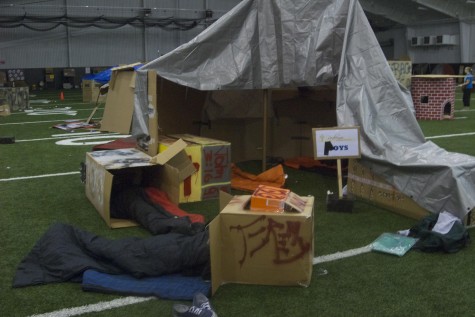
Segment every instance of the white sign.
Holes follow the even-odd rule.
[[[314,158],[318,160],[327,159],[350,158],[360,158],[360,154],[359,127],[342,128],[339,127],[335,128],[313,128],[312,131],[314,146]]]

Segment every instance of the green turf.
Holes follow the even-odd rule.
[[[310,287],[284,287],[230,284],[221,286],[211,301],[219,316],[403,316],[473,316],[471,278],[474,273],[475,254],[471,246],[455,254],[429,254],[412,251],[400,258],[378,253],[370,253],[315,266]],[[78,174],[67,176],[0,182],[0,244],[0,316],[27,316],[116,299],[122,296],[83,292],[79,284],[63,283],[12,289],[11,284],[16,267],[38,239],[53,222],[65,222],[108,238],[132,236],[147,237],[148,233],[142,228],[108,229],[86,197]],[[416,221],[357,200],[352,213],[334,213],[326,211],[325,198],[327,190],[337,191],[336,177],[301,171],[286,168],[288,188],[302,195],[314,195],[316,200],[315,211],[315,255],[320,256],[367,245],[383,233],[409,228]],[[92,146],[57,146],[54,140],[0,144],[0,179],[55,173],[79,171],[79,164]],[[50,99],[55,101],[49,104],[33,104],[35,108],[50,109],[66,107],[79,111],[76,117],[61,115],[33,116],[22,113],[15,113],[8,117],[0,117],[0,136],[13,135],[17,141],[50,137],[54,134],[66,133],[51,126],[72,118],[87,118],[95,105],[82,103],[80,90],[65,91],[65,101],[59,101],[59,91],[32,92],[32,99]],[[474,111],[456,112],[457,120],[431,121],[419,121],[426,136],[467,133],[475,131],[475,102]],[[176,301],[156,299],[87,316],[171,316],[171,307]],[[475,150],[472,146],[475,136],[431,139],[448,150],[475,155]],[[180,205],[183,209],[204,214],[208,221],[218,213],[218,202],[213,200]],[[257,169],[258,163],[248,162],[248,169]],[[21,125],[17,122],[54,121]],[[461,109],[460,95],[455,108]],[[329,273],[320,276],[324,269]],[[96,117],[101,118],[101,108]]]

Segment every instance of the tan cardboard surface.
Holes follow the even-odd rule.
[[[102,131],[115,132],[129,135],[131,127],[134,107],[134,91],[133,84],[135,76],[134,68],[112,71],[103,117],[100,130]]]
[[[373,173],[366,167],[357,162],[359,161],[350,158],[348,168],[348,181],[347,186],[348,192],[356,197],[399,214],[415,219],[420,219],[429,214],[429,212],[417,204],[414,200],[400,192],[381,177]]]
[[[180,202],[188,202],[199,201],[218,198],[219,192],[222,190],[229,192],[231,184],[231,145],[229,142],[187,134],[178,134],[170,136],[160,135],[159,140],[159,153],[166,149],[178,139],[186,140],[186,145],[185,152],[191,160],[196,169],[196,173],[192,174],[189,178],[184,179],[182,184],[180,184]]]
[[[135,221],[124,219],[111,218],[110,213],[111,193],[117,181],[121,182],[134,183],[141,182],[147,180],[149,186],[154,186],[166,192],[173,203],[178,204],[179,200],[179,187],[182,175],[190,176],[190,168],[194,168],[191,162],[178,144],[173,146],[171,150],[167,154],[169,159],[161,165],[151,163],[151,157],[137,149],[127,149],[100,151],[86,153],[86,177],[85,192],[87,197],[110,228],[117,228],[134,226],[138,225]],[[179,162],[173,165],[173,160]]]
[[[304,213],[275,213],[251,211],[243,209],[250,199],[250,195],[233,197],[217,217],[210,224],[210,236],[212,283],[212,292],[215,293],[219,286],[226,283],[234,283],[274,285],[308,286],[312,277],[314,247],[314,236],[313,215],[314,197],[307,197],[307,204]],[[230,198],[226,195],[221,195],[226,199]]]
[[[110,216],[110,200],[113,183],[114,175],[108,171],[88,153],[86,153],[86,180],[85,189],[87,197],[110,228],[119,228],[124,227],[137,226],[138,224],[132,220],[112,218]]]

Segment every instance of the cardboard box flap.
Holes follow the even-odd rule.
[[[109,82],[110,86],[112,89],[114,88],[117,75],[118,72],[123,71],[134,71],[134,67],[141,64],[138,62],[136,63],[131,64],[115,67],[111,69],[111,77]],[[134,87],[135,85],[135,77],[134,75],[130,83],[130,87]]]
[[[183,140],[179,139],[168,147],[167,149],[160,153],[150,159],[150,162],[155,164],[164,165],[166,164],[175,167],[179,172],[179,177],[180,181],[184,180],[191,175],[197,171],[190,159],[184,151],[186,144]]]
[[[150,162],[155,164],[164,165],[172,158],[176,155],[181,151],[185,149],[187,145],[183,140],[179,139],[168,147],[167,149],[151,158]]]
[[[225,208],[232,199],[233,197],[234,196],[230,194],[223,191],[220,191],[219,194],[219,200],[220,212]]]
[[[131,64],[123,65],[111,68],[111,71],[116,71],[129,70],[133,70],[135,66],[142,64],[140,62],[136,62]]]
[[[203,146],[210,145],[214,145],[229,144],[229,142],[210,138],[188,134],[173,134],[175,135],[171,135],[171,137],[176,138],[180,138],[188,142],[198,144]]]

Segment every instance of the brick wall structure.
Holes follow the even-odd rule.
[[[454,76],[442,75],[420,75],[418,76],[413,76],[411,84],[411,93],[417,119],[426,120],[433,120],[454,119],[456,78]]]

